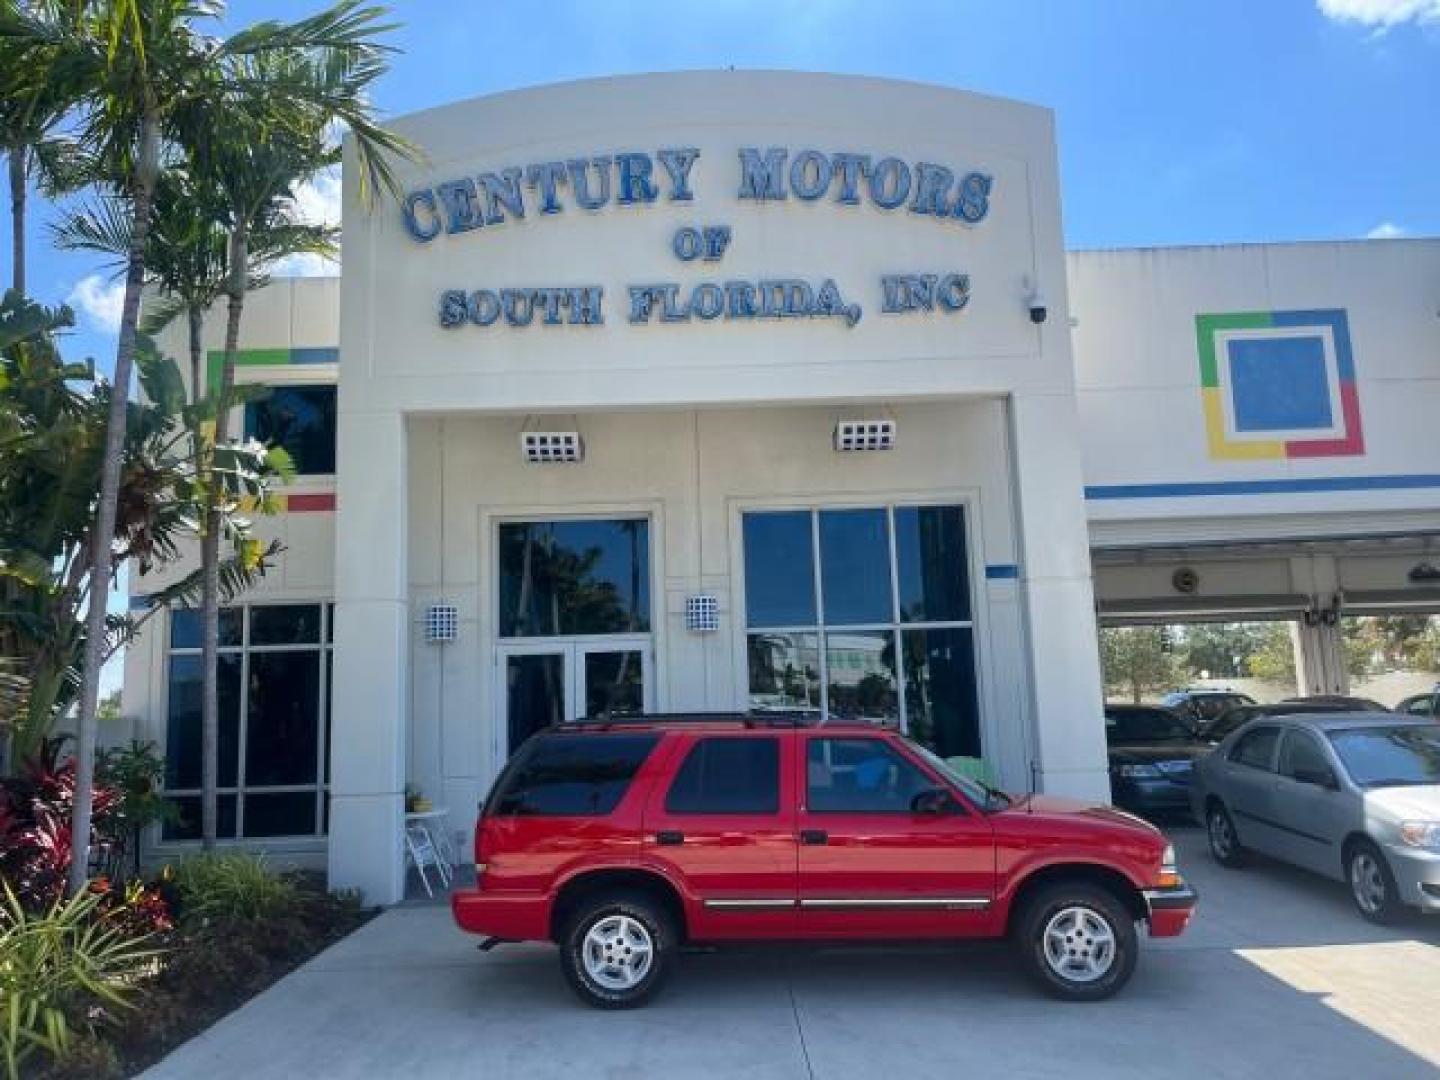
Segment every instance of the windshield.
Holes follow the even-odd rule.
[[[910,738],[905,736],[910,745],[927,763],[959,789],[972,801],[984,808],[993,808],[997,802],[1009,805],[1012,800],[1003,792],[979,781],[964,775],[928,748]]]
[[[1106,713],[1107,739],[1113,743],[1188,741],[1194,737],[1194,732],[1184,721],[1169,712],[1158,710],[1113,710]]]
[[[1440,726],[1411,725],[1334,731],[1329,737],[1354,782],[1363,787],[1440,784]]]
[[[1217,741],[1224,738],[1259,712],[1248,707],[1241,706],[1233,708],[1223,713],[1204,728],[1204,734],[1206,738]]]

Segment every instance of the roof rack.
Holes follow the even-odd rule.
[[[581,719],[553,726],[550,730],[602,730],[629,725],[703,723],[736,723],[748,728],[790,729],[824,726],[836,720],[821,713],[754,710],[748,711],[729,710],[712,712],[649,713]],[[866,723],[862,720],[847,720],[842,723]]]

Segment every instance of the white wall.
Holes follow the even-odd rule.
[[[1192,519],[1202,529],[1217,517],[1432,511],[1440,494],[1440,445],[1432,435],[1440,405],[1440,240],[1396,240],[1078,252],[1068,255],[1077,390],[1087,489],[1100,486],[1426,475],[1433,481],[1423,487],[1305,493],[1225,494],[1203,497],[1088,500],[1091,524]],[[1334,309],[1347,312],[1366,446],[1363,455],[1263,460],[1216,460],[1209,451],[1202,408],[1195,317],[1199,313]]]

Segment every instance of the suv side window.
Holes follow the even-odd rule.
[[[707,737],[694,743],[672,783],[665,800],[665,811],[672,814],[775,814],[779,812],[779,740],[775,737]]]
[[[810,738],[807,751],[807,808],[812,813],[912,813],[914,796],[937,787],[937,783],[881,738]]]
[[[1279,736],[1279,729],[1274,727],[1260,727],[1244,735],[1230,752],[1229,759],[1238,764],[1271,772],[1274,758],[1274,748]]]
[[[1332,773],[1333,770],[1316,740],[1306,732],[1292,730],[1286,733],[1280,752],[1278,772],[1284,776],[1295,778],[1298,771],[1311,774],[1322,773]]]
[[[500,779],[489,804],[495,814],[505,816],[601,816],[611,813],[623,798],[636,773],[659,740],[658,735],[603,735],[587,736],[563,734],[531,739],[520,751]]]

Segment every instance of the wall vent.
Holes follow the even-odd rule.
[[[522,452],[526,462],[539,464],[552,463],[578,463],[584,460],[584,443],[578,431],[523,431],[521,435]]]
[[[895,445],[897,426],[893,419],[839,420],[834,431],[834,449],[841,452],[883,450],[891,449]]]

